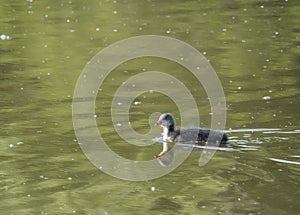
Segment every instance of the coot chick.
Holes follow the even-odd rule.
[[[177,143],[175,142],[182,143],[190,143],[200,145],[205,145],[207,142],[209,137],[210,142],[217,143],[218,145],[220,144],[224,144],[228,141],[228,137],[227,136],[224,132],[203,128],[188,128],[178,129],[176,130],[174,129],[175,125],[174,120],[171,114],[167,113],[163,113],[159,118],[156,124],[157,125],[161,126],[163,129],[163,151],[155,157],[157,157],[158,158],[165,154],[168,150],[168,143]]]

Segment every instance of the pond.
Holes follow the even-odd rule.
[[[182,1],[135,0],[125,1],[110,0],[60,1],[11,0],[1,2],[0,45],[0,110],[1,114],[0,145],[0,187],[0,214],[202,214],[299,214],[300,150],[299,143],[300,133],[299,108],[300,104],[299,47],[299,2],[290,0]],[[216,87],[215,83],[220,84],[226,102],[224,129],[229,137],[228,148],[217,150],[205,165],[199,166],[199,157],[210,150],[197,147],[175,168],[158,177],[135,180],[125,180],[106,173],[102,166],[96,166],[88,159],[90,154],[84,153],[84,143],[78,140],[78,130],[85,135],[85,124],[75,132],[77,118],[90,118],[90,113],[103,140],[114,154],[134,163],[152,160],[160,169],[169,168],[161,166],[154,157],[163,149],[162,143],[151,140],[161,136],[162,128],[152,126],[160,113],[170,112],[174,115],[177,126],[195,126],[199,115],[201,127],[211,128],[215,114],[211,105],[213,98],[209,96],[207,90]],[[72,105],[81,104],[73,95],[82,86],[77,83],[89,61],[98,53],[125,39],[145,35],[157,35],[175,39],[194,48],[205,57],[204,65],[211,64],[219,82],[203,83],[185,67],[169,59],[153,56],[137,57],[115,66],[109,74],[101,79],[101,86],[94,91],[95,107],[93,111],[85,110],[79,116],[72,114]],[[137,142],[135,146],[121,137],[128,132],[118,133],[118,128],[124,128],[124,124],[113,120],[113,103],[122,107],[122,102],[114,101],[116,92],[131,99],[127,112],[115,111],[121,116],[127,116],[137,136],[131,138]],[[142,79],[145,89],[133,98],[120,87],[146,72],[164,73],[180,82],[168,82],[150,90],[145,87],[163,82],[165,76]],[[183,107],[166,94],[176,92],[182,85],[193,95],[193,102],[183,93],[178,94],[184,101]],[[147,174],[149,169],[140,169],[137,173],[128,166],[124,169],[115,170],[129,174]],[[175,48],[159,41],[157,49],[168,50],[171,56]],[[111,59],[122,57],[123,52],[116,46]],[[88,151],[97,159],[103,159],[96,149]],[[110,164],[110,154],[106,154],[107,164],[114,168],[114,164]],[[190,104],[195,105],[198,114],[194,115],[195,109]],[[177,153],[186,151],[184,146]],[[87,133],[86,138],[95,140]]]

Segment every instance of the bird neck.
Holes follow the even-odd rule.
[[[168,139],[169,135],[169,129],[167,127],[163,127],[163,140],[166,141]]]
[[[169,130],[168,128],[169,132],[174,132],[174,125],[170,125]]]
[[[167,127],[163,127],[163,139],[165,140],[169,138],[167,137],[169,137],[171,132],[174,132],[174,126],[170,126],[169,128]]]

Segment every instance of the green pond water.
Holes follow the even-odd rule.
[[[298,1],[288,0],[185,1],[131,0],[127,1],[95,0],[74,1],[70,0],[53,1],[23,0],[1,1],[0,12],[0,176],[0,214],[196,214],[300,214],[299,198],[300,194],[300,128],[299,113],[300,99],[299,52],[300,5]],[[165,36],[180,40],[194,47],[207,58],[218,76],[224,90],[227,112],[225,129],[230,137],[229,146],[232,150],[217,150],[211,160],[205,165],[200,167],[197,162],[204,149],[195,149],[179,167],[161,177],[150,180],[134,181],[122,180],[106,174],[88,160],[78,143],[73,126],[72,115],[72,101],[77,80],[86,65],[97,53],[115,42],[131,37],[151,34]],[[162,71],[178,79],[188,88],[194,97],[203,127],[210,127],[212,117],[210,104],[205,89],[187,69],[169,60],[153,57],[146,57],[129,60],[118,66],[105,78],[98,92],[95,106],[96,122],[104,140],[113,152],[124,158],[139,161],[149,161],[163,149],[160,142],[143,147],[135,146],[124,141],[115,130],[111,117],[111,104],[115,93],[126,80],[147,71]],[[155,91],[142,93],[134,99],[128,113],[131,125],[136,132],[144,134],[150,130],[149,120],[154,112],[169,112],[174,115],[177,125],[181,124],[180,118],[181,112],[175,102],[164,94]],[[153,128],[154,134],[150,139],[137,141],[151,143],[152,139],[161,135],[161,128]]]

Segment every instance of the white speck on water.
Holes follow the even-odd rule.
[[[185,59],[182,57],[179,59],[182,61]]]
[[[259,7],[263,9],[265,7],[262,5]]]
[[[228,30],[225,28],[221,30],[224,32],[226,32]]]
[[[0,36],[1,41],[2,40],[7,40],[11,39],[11,37],[7,35],[3,34]]]
[[[151,187],[151,191],[153,191],[154,192],[156,188],[153,186]]]
[[[142,103],[140,101],[136,101],[135,100],[134,105],[138,105]]]
[[[13,144],[9,144],[9,147],[12,148],[15,146]]]
[[[173,31],[170,29],[169,29],[165,32],[168,34],[169,34]]]
[[[70,21],[70,19],[67,19],[66,22],[69,23]]]
[[[92,116],[95,118],[97,118],[97,115],[95,114]]]
[[[117,29],[113,29],[114,34],[115,33],[119,31]]]
[[[270,100],[271,98],[271,96],[265,96],[264,95],[263,100]]]
[[[122,102],[118,102],[117,105],[122,105]]]
[[[279,35],[279,32],[276,32],[273,34],[278,35]]]
[[[22,145],[24,143],[20,141],[21,142],[17,142],[17,145]]]
[[[136,85],[134,84],[132,84],[132,87],[136,87]]]
[[[240,90],[243,88],[240,86],[238,86],[237,89]]]
[[[204,51],[202,54],[205,55],[208,53]]]
[[[68,177],[68,180],[72,180],[72,177]]]
[[[123,125],[121,123],[117,123],[117,124],[115,125],[119,127]]]
[[[40,178],[46,180],[48,179],[48,177],[41,175]]]
[[[119,13],[115,10],[115,11],[112,12],[115,14]]]
[[[74,29],[70,29],[70,33],[74,33],[76,31]]]
[[[100,28],[97,27],[95,30],[98,32],[99,30],[100,32]]]
[[[31,197],[31,194],[28,194],[27,197]]]

